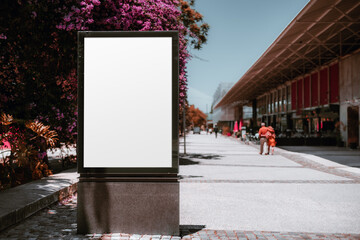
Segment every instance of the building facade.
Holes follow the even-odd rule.
[[[360,88],[360,1],[333,0],[311,0],[259,59],[218,103],[215,107],[234,106],[234,111],[240,111],[240,113],[234,113],[234,121],[244,121],[243,110],[245,106],[253,106],[252,122],[247,122],[254,128],[264,122],[274,127],[280,137],[303,137],[309,139],[323,138],[334,139],[322,143],[333,145],[343,143],[347,146],[359,146]]]
[[[233,106],[225,106],[213,109],[215,108],[213,107],[219,103],[219,102],[226,94],[231,88],[234,84],[235,83],[229,82],[222,82],[224,83],[220,83],[218,87],[213,96],[212,111],[212,122],[214,126],[219,126],[217,127],[221,129],[224,126],[233,127],[235,116],[236,111]]]

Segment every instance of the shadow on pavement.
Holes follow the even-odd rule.
[[[212,160],[212,159],[216,160],[221,158],[221,156],[220,155],[208,154],[188,154],[185,156],[191,157],[189,158],[205,159]]]
[[[181,180],[182,179],[197,178],[201,178],[204,176],[200,176],[188,175],[179,175],[179,179]]]
[[[179,160],[179,165],[195,165],[199,164],[199,162],[188,159],[189,158],[180,157]]]
[[[195,159],[200,159],[213,160],[217,160],[221,158],[221,156],[220,155],[204,154],[189,154],[183,155],[185,154],[179,154],[179,164],[182,165],[196,165],[200,163],[197,161],[192,160]]]
[[[180,236],[182,237],[192,234],[196,233],[196,232],[200,231],[206,227],[205,225],[180,225]]]
[[[62,158],[53,158],[49,157],[49,168],[52,170],[53,174],[59,173],[65,170],[75,168],[77,167],[77,163],[69,160],[68,158],[60,159]]]

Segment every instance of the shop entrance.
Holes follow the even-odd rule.
[[[348,145],[353,148],[356,148],[359,144],[359,107],[355,106],[350,106],[352,107],[348,107],[347,113],[348,125]]]

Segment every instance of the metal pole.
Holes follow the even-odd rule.
[[[206,127],[207,133],[208,135],[208,129],[209,131],[208,126],[208,104],[206,104]]]
[[[185,113],[186,114],[185,108],[185,104],[184,102],[183,113],[183,126],[184,142],[184,155],[186,155],[186,117]]]

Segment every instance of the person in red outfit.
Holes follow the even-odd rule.
[[[268,132],[268,128],[265,125],[265,123],[261,123],[261,128],[259,130],[260,146],[260,153],[258,154],[262,155],[264,147],[264,143],[267,141],[266,134]]]
[[[270,148],[271,146],[271,154],[273,155],[274,153],[274,149],[276,145],[275,137],[275,133],[274,129],[270,126],[268,127],[267,140],[268,150],[267,154],[269,154],[270,152]]]

